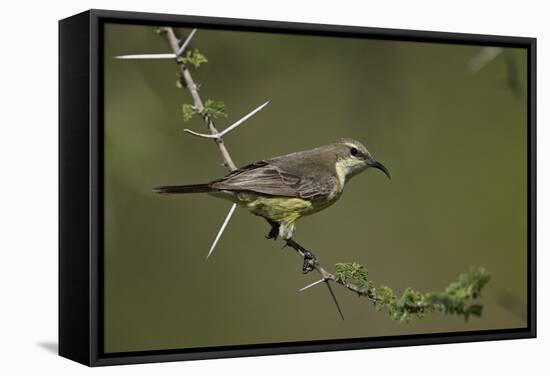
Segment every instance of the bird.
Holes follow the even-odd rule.
[[[248,210],[253,214],[264,218],[272,226],[266,238],[275,240],[280,236],[288,245],[305,252],[305,258],[315,258],[311,253],[292,240],[297,220],[302,217],[312,215],[333,205],[342,195],[345,186],[351,178],[370,168],[381,170],[390,179],[390,172],[383,164],[375,160],[365,146],[358,141],[350,138],[342,138],[335,142],[308,150],[296,152],[251,163],[232,171],[224,177],[202,184],[159,186],[152,191],[161,194],[177,194],[206,193],[216,197],[228,200]],[[304,262],[304,272],[309,268]]]

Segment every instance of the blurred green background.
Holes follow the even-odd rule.
[[[226,139],[226,145],[238,165],[332,142],[344,136],[360,140],[391,170],[392,180],[371,169],[350,182],[341,200],[327,210],[299,221],[295,238],[316,253],[323,265],[332,271],[336,262],[355,261],[366,265],[374,282],[392,287],[399,293],[407,286],[423,291],[440,290],[471,266],[485,266],[493,277],[481,298],[484,314],[465,323],[461,317],[432,314],[408,324],[396,322],[347,290],[334,286],[347,320],[341,320],[324,286],[298,294],[296,290],[317,279],[317,274],[301,275],[301,259],[292,251],[264,238],[269,228],[263,220],[238,209],[210,260],[204,258],[230,204],[206,195],[159,196],[152,193],[150,188],[161,185],[203,183],[227,174],[214,143],[182,133],[183,128],[206,131],[199,117],[184,124],[180,106],[191,101],[188,91],[176,87],[176,66],[172,60],[114,60],[120,54],[170,52],[165,37],[156,34],[153,27],[107,24],[105,28],[105,351],[110,352],[230,345],[525,327],[527,278],[526,177],[527,149],[526,50],[506,49],[476,72],[470,66],[484,51],[482,46],[472,46],[208,30],[199,30],[190,46],[205,54],[210,62],[191,72],[200,85],[203,99],[224,100],[230,117],[216,121],[222,129],[270,98],[271,104]],[[177,29],[178,34],[186,36],[190,29]]]

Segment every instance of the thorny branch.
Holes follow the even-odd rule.
[[[166,27],[164,30],[169,43],[172,50],[175,55],[176,61],[181,75],[192,97],[196,111],[201,115],[209,130],[211,135],[216,136],[220,135],[212,119],[205,111],[204,105],[198,91],[198,87],[194,81],[188,68],[181,57],[185,48],[189,43],[195,32],[193,31],[182,44],[180,47],[179,41],[172,27]],[[238,169],[237,168],[225,146],[223,139],[223,137],[216,137],[214,139],[222,155],[225,164],[229,169],[231,171]]]
[[[210,133],[208,134],[197,133],[188,129],[184,129],[185,132],[201,137],[213,139],[217,145],[224,161],[224,165],[231,171],[238,169],[230,156],[222,137],[235,129],[266,106],[269,102],[265,103],[224,130],[220,133],[217,129],[211,116],[205,111],[205,107],[199,93],[197,84],[195,83],[189,70],[182,56],[197,30],[194,28],[180,46],[179,41],[172,27],[165,27],[163,29],[171,48],[178,67],[181,78],[185,81],[185,85],[188,89],[194,103],[193,107],[197,113],[201,115]],[[210,248],[206,258],[210,257],[233,214],[237,206],[234,202],[231,207]]]
[[[350,291],[371,301],[379,309],[386,309],[394,319],[409,321],[412,314],[422,317],[425,313],[435,311],[464,315],[465,319],[470,315],[481,315],[481,305],[468,305],[465,301],[478,297],[481,290],[488,282],[490,277],[483,268],[459,275],[458,280],[450,284],[443,292],[421,293],[408,288],[401,297],[395,296],[392,290],[385,286],[375,287],[372,281],[367,278],[368,273],[364,267],[356,263],[342,263],[336,264],[336,273],[332,274],[320,265],[318,258],[310,258],[310,252],[290,239],[286,244],[294,249],[305,260],[304,271],[315,270],[322,278],[302,288],[300,292],[323,283],[326,285],[342,319],[343,315],[329,282],[335,282]],[[191,74],[182,57],[196,31],[195,28],[181,44],[172,27],[164,27],[163,30],[173,52],[172,54],[144,55],[125,55],[117,57],[123,59],[175,58],[180,74],[194,102],[193,108],[196,113],[200,114],[209,130],[209,134],[204,134],[185,129],[187,133],[207,139],[213,139],[217,145],[227,168],[232,171],[237,169],[224,143],[223,136],[232,131],[268,104],[268,101],[221,132],[217,130],[213,120],[206,111],[197,86],[193,79]],[[237,204],[233,204],[210,249],[207,258],[211,254],[224,229],[229,221]]]

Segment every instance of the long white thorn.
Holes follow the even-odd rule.
[[[115,56],[114,59],[125,59],[129,60],[136,59],[173,59],[177,56],[176,55],[172,53],[165,53],[161,54],[137,54],[123,55]]]
[[[185,132],[198,137],[213,139],[218,139],[222,138],[222,137],[235,129],[270,103],[270,101],[268,101],[263,104],[240,119],[225,129],[221,132],[216,134],[206,134],[193,131],[189,129],[184,129],[184,133]]]
[[[186,48],[189,43],[193,37],[197,30],[195,27],[187,37],[186,39],[180,47],[176,54],[176,57],[178,57],[182,55]]]
[[[263,104],[231,125],[225,129],[221,132],[220,132],[219,136],[222,137],[235,129],[242,124],[247,120],[265,107],[271,102],[269,101],[268,101]]]
[[[212,139],[216,139],[220,137],[220,134],[207,134],[195,132],[189,129],[184,129],[184,132],[188,133],[195,136],[199,137]]]
[[[323,278],[304,287],[298,290],[298,292],[301,292],[306,290],[319,284],[326,281],[325,280],[324,278]]]
[[[182,55],[189,43],[193,37],[197,30],[198,29],[193,29],[186,39],[180,47],[176,54],[172,53],[150,54],[132,54],[115,56],[114,59],[123,59],[130,60],[134,59],[138,60],[143,59],[143,60],[150,59],[173,59],[178,57]]]
[[[329,280],[324,280],[325,283],[326,281],[326,285],[333,300],[337,308],[339,314],[342,320],[344,320],[344,316],[341,308],[337,300],[335,295],[329,282]]]
[[[206,257],[207,260],[211,255],[223,233],[236,208],[237,204],[234,203],[231,207],[226,217],[217,234],[212,244]]]

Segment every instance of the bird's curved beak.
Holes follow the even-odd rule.
[[[390,180],[391,178],[391,176],[387,168],[381,163],[375,160],[371,159],[367,159],[366,162],[367,166],[375,168],[381,170]]]

